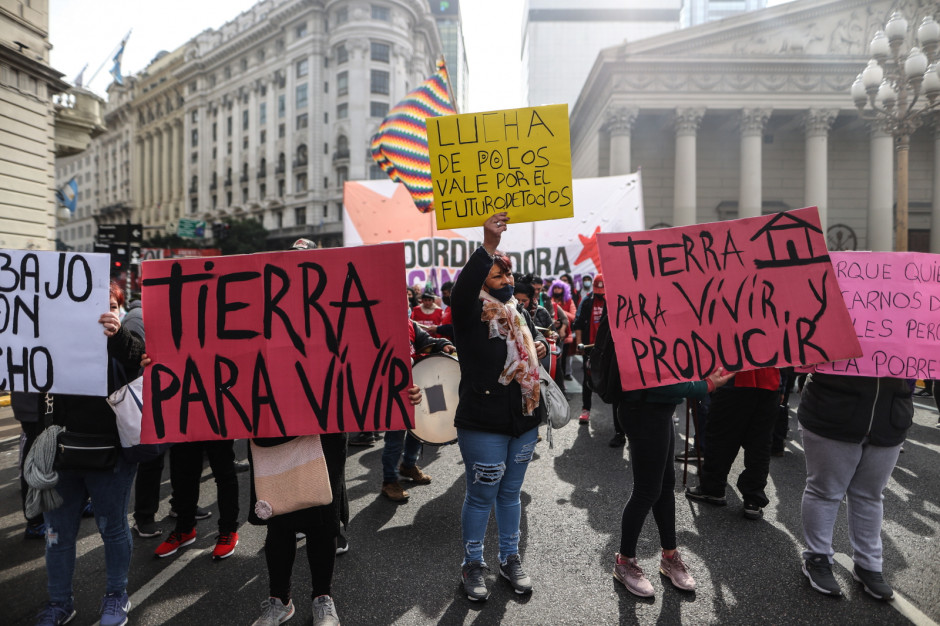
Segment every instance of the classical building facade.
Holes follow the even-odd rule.
[[[345,180],[384,176],[369,156],[370,138],[389,109],[434,71],[434,62],[442,53],[441,41],[427,0],[264,0],[218,29],[204,31],[182,47],[182,62],[172,73],[183,91],[183,156],[186,199],[181,216],[211,222],[250,217],[260,220],[269,232],[268,246],[273,250],[286,247],[299,237],[307,237],[329,247],[342,244],[342,191]]]
[[[57,148],[55,119],[56,111],[53,96],[67,91],[69,86],[49,64],[48,6],[46,1],[0,0],[0,110],[4,119],[0,126],[0,248],[49,250],[55,247],[56,204],[54,198],[54,157]],[[95,126],[94,101],[83,101],[83,111],[87,110],[90,122],[85,141]],[[71,132],[66,143],[71,147],[82,144],[77,132]],[[63,100],[62,108],[75,107],[76,99]],[[71,116],[80,124],[86,115]]]
[[[880,126],[859,118],[848,88],[868,61],[868,42],[897,7],[915,28],[924,16],[937,13],[937,2],[925,0],[802,0],[611,48],[599,54],[571,115],[572,156],[574,177],[614,175],[641,170],[647,227],[692,224],[817,205],[832,248],[887,250],[893,249],[894,158],[892,137]],[[910,249],[940,252],[940,241],[930,244],[930,230],[940,233],[940,137],[936,124],[921,126],[910,139]]]

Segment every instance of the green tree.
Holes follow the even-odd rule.
[[[150,236],[144,244],[144,247],[155,248],[202,248],[206,247],[204,239],[198,238],[183,238],[175,234],[164,234],[162,233]]]
[[[244,254],[267,251],[267,231],[260,222],[253,219],[240,219],[227,222],[227,228],[223,228],[223,237],[217,244],[223,255]]]

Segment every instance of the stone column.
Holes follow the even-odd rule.
[[[867,237],[868,249],[875,251],[892,251],[894,247],[894,214],[893,209],[894,187],[894,161],[893,138],[886,128],[877,123],[873,123],[871,131],[870,146],[869,197],[867,228]]]
[[[169,213],[171,202],[170,161],[170,156],[172,149],[170,131],[169,126],[163,126],[161,130],[162,143],[161,182],[161,194],[162,200],[161,204],[160,219],[163,222]]]
[[[932,199],[931,227],[930,242],[930,252],[935,253],[940,253],[940,123],[934,127],[934,145]]]
[[[133,200],[138,213],[138,218],[140,217],[144,203],[143,188],[144,190],[143,177],[143,169],[145,150],[144,140],[139,137],[135,140],[135,158],[133,170]]]
[[[149,215],[150,210],[154,203],[154,169],[153,165],[154,161],[153,157],[154,149],[154,139],[152,134],[148,132],[145,138],[145,150],[143,168],[144,166],[144,188],[145,206]]]
[[[185,175],[187,162],[186,157],[184,128],[182,119],[178,119],[173,123],[174,142],[176,161],[175,167],[176,185],[174,189],[176,196],[176,214],[172,216],[175,220],[187,211],[188,201],[188,182]]]
[[[820,222],[824,236],[827,232],[828,190],[828,133],[835,118],[838,113],[836,109],[810,109],[806,114],[804,119],[805,135],[805,175],[804,206],[818,206]]]
[[[696,158],[697,132],[704,114],[704,108],[682,108],[676,110],[675,125],[674,205],[673,226],[685,226],[697,223],[697,167]]]
[[[631,107],[621,107],[609,112],[604,128],[609,132],[610,137],[609,156],[609,175],[615,175],[631,174],[631,136],[632,128],[638,114],[638,109]]]
[[[770,115],[770,109],[743,109],[741,113],[740,121],[741,131],[739,199],[738,212],[738,218],[755,217],[762,215],[762,152],[763,130]]]

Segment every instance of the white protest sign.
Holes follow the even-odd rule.
[[[109,256],[105,254],[86,254],[46,251],[0,250],[0,391],[27,391],[102,396],[107,396],[107,339],[97,318],[109,309]]]

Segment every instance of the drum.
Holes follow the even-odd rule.
[[[454,425],[454,419],[459,397],[460,368],[456,357],[441,353],[435,353],[424,358],[414,365],[412,372],[414,383],[422,389],[423,401],[415,407],[415,427],[409,431],[416,438],[425,444],[438,445],[451,444],[457,442],[457,431]]]

